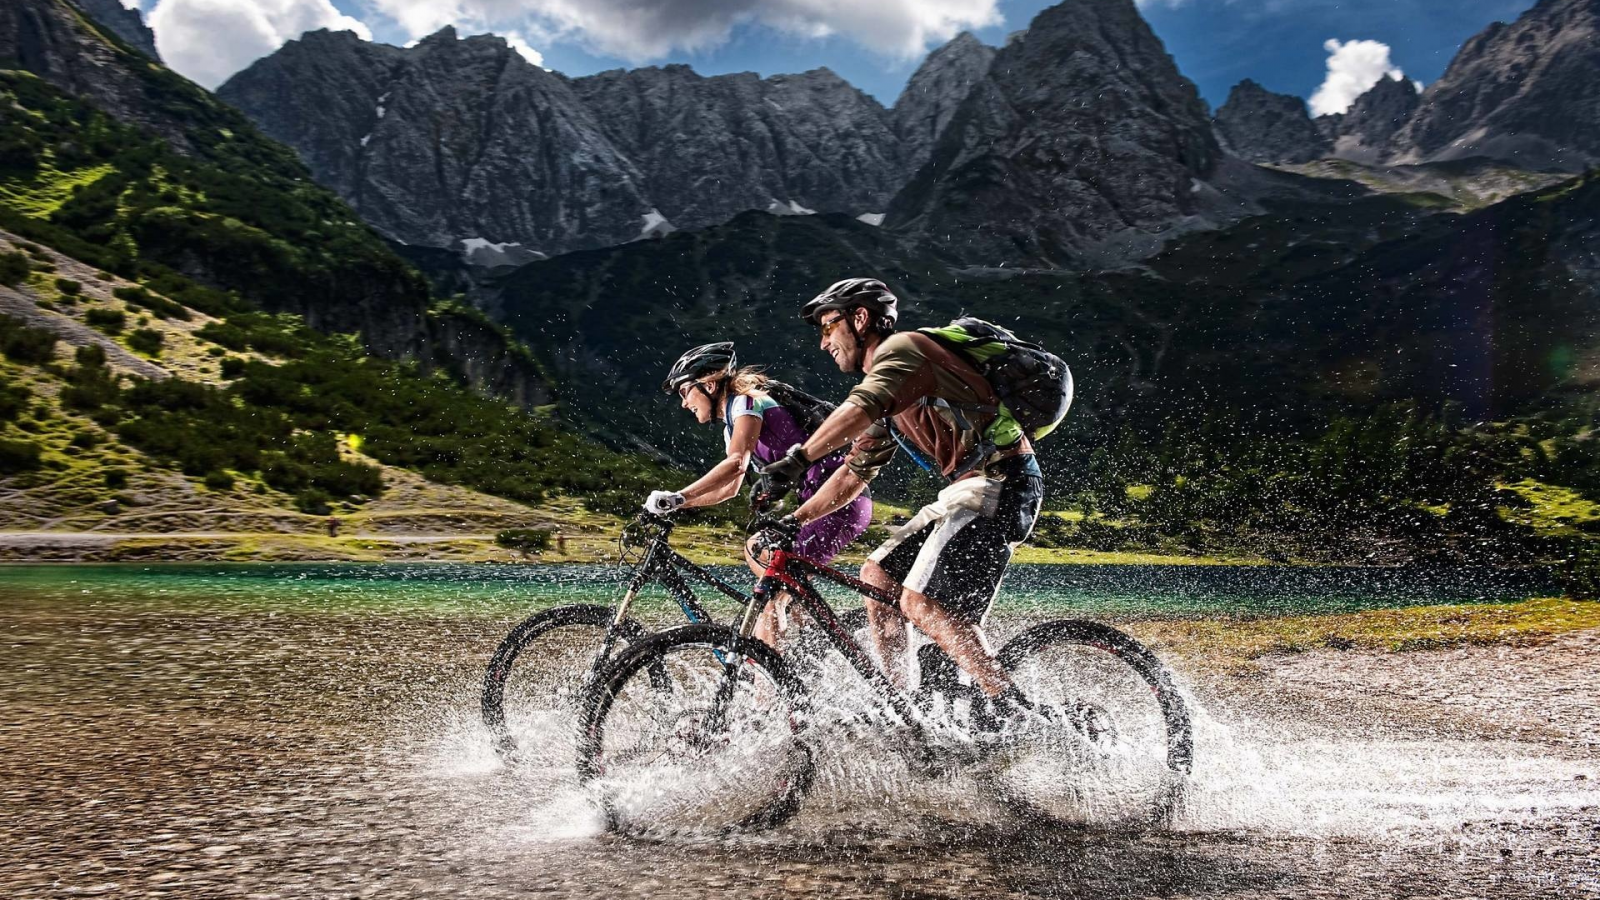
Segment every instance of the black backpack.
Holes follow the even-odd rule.
[[[1064,361],[1035,344],[1023,341],[1007,329],[973,317],[961,317],[942,327],[918,330],[968,361],[989,383],[1005,409],[1031,439],[1038,440],[1052,432],[1066,416],[1073,398],[1074,389],[1072,375]]]
[[[770,381],[760,388],[790,414],[803,431],[809,436],[815,432],[826,418],[836,409],[836,405],[782,382]]]

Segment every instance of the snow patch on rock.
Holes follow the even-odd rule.
[[[519,266],[531,262],[548,258],[546,254],[525,247],[517,242],[506,242],[496,243],[480,237],[460,239],[462,257],[469,264],[493,268],[506,265]]]
[[[640,238],[661,237],[676,231],[676,227],[662,214],[657,209],[652,207],[647,213],[642,216],[643,223],[639,236]]]
[[[791,200],[785,203],[773,198],[765,210],[770,214],[780,216],[803,215],[813,215],[816,211],[803,206],[796,201]]]

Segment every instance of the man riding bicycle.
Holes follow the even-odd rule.
[[[1032,532],[1043,498],[1043,480],[1030,443],[1019,425],[1003,411],[991,385],[970,363],[926,334],[896,331],[899,301],[881,280],[855,277],[835,283],[803,306],[800,318],[821,329],[820,344],[843,372],[863,372],[864,379],[808,439],[762,470],[774,495],[797,485],[813,461],[850,444],[847,460],[809,499],[773,527],[789,534],[853,501],[902,446],[918,461],[951,481],[945,489],[869,557],[861,572],[862,581],[900,594],[900,609],[868,600],[866,604],[877,650],[891,679],[901,688],[908,687],[906,618],[962,667],[992,701],[995,713],[1010,717],[1028,705],[986,645],[981,628],[1014,550]]]

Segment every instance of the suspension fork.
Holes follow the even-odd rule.
[[[600,650],[592,661],[585,681],[595,678],[604,664],[611,658],[622,636],[622,628],[642,587],[652,579],[658,566],[659,551],[664,541],[659,538],[651,543],[645,558],[636,569],[623,596],[618,603],[612,621],[608,626]]]
[[[782,551],[775,551],[772,562],[757,583],[738,626],[737,634],[741,641],[751,640],[756,622],[770,600],[773,592],[782,588],[779,574],[786,561],[787,555]],[[706,727],[712,734],[725,729],[728,709],[737,686],[744,660],[743,654],[736,652],[724,654],[719,652],[718,656],[723,665],[723,674],[706,720]]]

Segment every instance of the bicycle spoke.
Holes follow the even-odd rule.
[[[657,636],[648,664],[663,670],[671,691],[662,691],[644,674],[642,663],[632,674],[611,674],[609,703],[592,723],[585,762],[594,776],[590,783],[615,828],[632,832],[660,833],[709,832],[767,824],[791,811],[810,778],[810,754],[798,740],[794,700],[763,665],[706,643],[672,643],[670,632]],[[722,659],[739,659],[738,664],[725,664]]]

